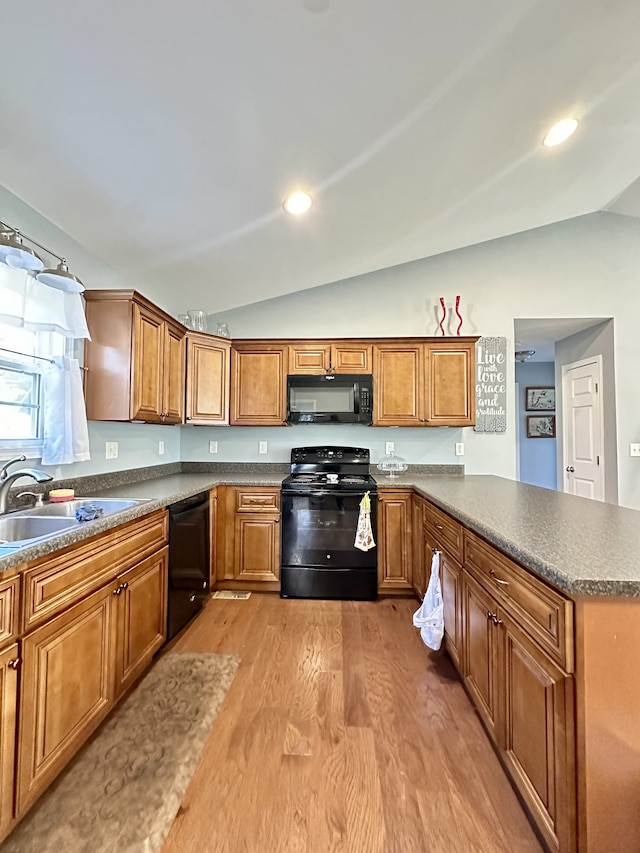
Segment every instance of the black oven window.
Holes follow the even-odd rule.
[[[354,400],[354,385],[349,386],[333,386],[306,388],[302,387],[290,388],[290,412],[310,413],[351,413],[355,411]]]

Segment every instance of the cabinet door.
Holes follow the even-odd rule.
[[[116,684],[115,688],[116,696],[123,692],[144,669],[158,649],[163,645],[167,630],[167,593],[168,549],[166,548],[118,576],[113,585],[117,612]]]
[[[263,349],[255,348],[232,349],[231,418],[231,424],[252,426],[257,425],[284,426],[286,411],[286,365],[287,347]]]
[[[399,343],[374,346],[374,426],[424,426],[422,395],[424,381],[424,358],[422,345],[403,345]]]
[[[161,423],[164,402],[163,393],[163,376],[165,325],[164,321],[145,307],[134,304],[134,330],[132,364],[133,379],[131,409],[131,419]]]
[[[426,385],[425,416],[430,426],[471,426],[475,424],[475,381],[474,376],[475,354],[475,343],[444,342],[425,345],[425,362]]]
[[[193,338],[189,335],[187,345],[186,423],[204,425],[221,425],[229,423],[229,397],[230,369],[229,362],[230,344],[214,340],[208,341],[203,338]]]
[[[319,343],[289,344],[288,374],[322,374],[327,373],[331,365],[330,362],[330,345]]]
[[[498,612],[501,622],[504,662],[500,669],[502,676],[500,692],[504,694],[504,718],[501,722],[499,744],[509,771],[551,850],[575,851],[575,745],[573,739],[573,679],[552,662],[502,610]]]
[[[411,556],[412,552],[411,544],[412,495],[410,490],[398,491],[385,489],[378,491],[378,587],[380,592],[412,590]]]
[[[112,604],[113,590],[110,584],[35,630],[22,640],[22,676],[18,744],[17,809],[20,814],[31,805],[73,755],[110,709],[114,695],[113,644],[115,631]]]
[[[16,709],[18,678],[17,670],[20,663],[18,656],[18,645],[14,644],[0,653],[0,712],[1,716],[0,725],[0,840],[3,836],[11,822],[13,813],[14,776],[16,745]]]
[[[372,373],[373,354],[373,348],[371,344],[367,344],[362,342],[355,341],[353,342],[342,342],[331,345],[331,367],[333,371],[337,373],[356,374],[368,374]]]
[[[172,424],[182,423],[184,419],[185,377],[185,346],[184,335],[178,330],[166,325],[164,339],[163,372],[163,405],[161,415],[163,423]]]
[[[245,581],[278,581],[280,573],[280,527],[279,518],[271,516],[248,513],[237,513],[235,517],[234,534],[234,579]]]
[[[412,552],[413,556],[412,577],[412,583],[415,594],[422,600],[426,591],[426,567],[431,565],[427,560],[427,556],[425,542],[423,531],[423,516],[426,503],[422,498],[415,495],[412,498]]]
[[[479,712],[493,738],[497,740],[498,690],[498,649],[499,631],[492,618],[497,609],[495,601],[465,570],[462,578],[464,631],[463,678]]]
[[[461,653],[462,631],[461,621],[462,613],[462,566],[445,552],[440,551],[440,574],[444,608],[445,632],[445,638],[447,649],[457,669],[461,670]]]

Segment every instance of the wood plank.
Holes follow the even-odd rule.
[[[248,601],[212,600],[176,643],[176,648],[240,653],[242,662],[217,719],[198,768],[164,846],[163,853],[277,851],[284,853],[401,853],[423,850],[435,853],[540,853],[540,846],[446,654],[427,651],[410,621],[417,601],[399,598],[368,602],[298,601],[254,593]]]

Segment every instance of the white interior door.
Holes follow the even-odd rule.
[[[603,414],[602,407],[602,359],[600,355],[562,366],[563,414],[563,453],[565,469],[563,473],[564,491],[575,495],[598,500],[604,500]]]

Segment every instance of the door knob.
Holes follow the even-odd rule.
[[[572,466],[567,466],[566,469],[567,472],[572,473],[575,471],[574,467]]]

